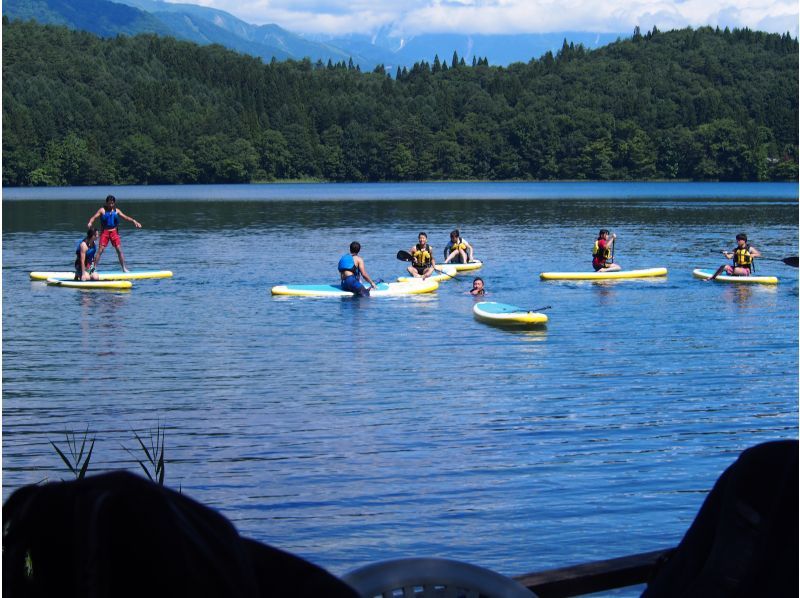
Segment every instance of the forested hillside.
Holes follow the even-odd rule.
[[[565,45],[558,54],[504,68],[489,66],[483,59],[467,65],[456,55],[395,73],[364,73],[345,63],[275,62],[269,64],[214,46],[200,46],[152,35],[103,39],[63,28],[3,21],[3,184],[8,186],[241,182],[306,178],[348,181],[472,179],[609,179],[797,180],[798,124],[798,41],[788,36],[740,30],[691,29],[640,34],[595,51]]]

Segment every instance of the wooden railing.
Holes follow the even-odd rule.
[[[674,548],[666,549],[577,565],[517,576],[514,579],[532,591],[541,598],[561,598],[584,595],[616,588],[620,588],[644,583],[648,581],[657,562],[668,557]]]

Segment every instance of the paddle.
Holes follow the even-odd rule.
[[[758,259],[772,261],[779,261],[789,266],[797,268],[799,260],[799,256],[791,256],[783,258],[776,258],[760,256],[755,259]],[[725,251],[722,252],[725,253]]]
[[[761,256],[761,257],[755,259],[761,259],[773,261],[779,261],[789,266],[797,268],[798,264],[799,256],[794,256],[782,258],[773,258]]]
[[[408,252],[403,250],[399,250],[396,255],[396,258],[401,261],[413,262],[413,256]],[[450,274],[444,271],[438,270],[439,273],[444,275],[451,279],[456,278],[456,274]]]
[[[539,312],[550,309],[553,307],[549,305],[547,306],[545,306],[531,310],[528,311],[535,312]]]

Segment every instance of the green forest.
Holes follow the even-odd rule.
[[[235,183],[289,180],[366,181],[477,180],[677,180],[764,181],[798,179],[798,41],[789,35],[706,28],[640,33],[592,52],[566,42],[558,53],[501,68],[480,59],[465,60],[456,54],[387,73],[383,67],[364,73],[354,63],[265,62],[215,46],[201,46],[153,35],[104,39],[64,28],[3,20],[3,186],[128,184]]]

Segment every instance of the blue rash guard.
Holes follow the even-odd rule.
[[[97,243],[93,242],[88,247],[85,258],[86,269],[92,272],[94,265],[94,261],[97,249]],[[77,278],[80,278],[82,271],[80,262],[81,256],[81,244],[87,240],[85,239],[81,239],[76,246],[76,259],[74,264]]]
[[[101,215],[101,221],[103,230],[113,229],[118,227],[119,220],[116,208],[112,209],[114,210],[109,211],[105,211],[105,213]]]
[[[348,291],[358,295],[365,296],[369,294],[369,289],[361,281],[361,273],[355,263],[353,255],[349,254],[345,254],[339,260],[337,268],[340,273],[347,271],[354,273],[341,279],[341,285],[342,290]]]

